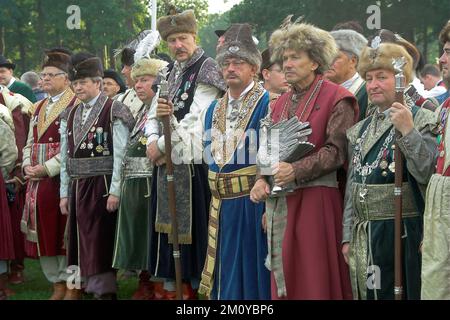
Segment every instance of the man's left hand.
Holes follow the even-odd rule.
[[[276,186],[283,187],[294,181],[295,181],[295,172],[293,167],[292,164],[282,162],[273,167],[273,172]]]
[[[107,202],[107,211],[111,213],[115,212],[119,207],[119,201],[120,201],[119,197],[113,195],[109,195]]]
[[[157,143],[158,141],[156,140],[148,145],[147,148],[147,157],[152,161],[153,161],[155,164],[157,160],[161,158],[162,154],[159,150]]]
[[[414,122],[412,112],[405,106],[401,104],[396,102],[392,106],[390,113],[390,117],[391,121],[396,129],[404,136],[408,135],[414,128]]]

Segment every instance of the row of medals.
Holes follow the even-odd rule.
[[[383,159],[380,162],[379,167],[382,171],[382,175],[383,177],[387,177],[388,175],[388,170],[394,174],[395,174],[395,163],[394,159],[391,163],[388,162],[387,157],[387,153],[383,155]],[[371,172],[363,172],[363,175],[367,176],[371,174],[372,173],[370,169],[366,169]],[[391,148],[395,153],[395,145],[394,143],[391,147]]]
[[[83,150],[87,149],[89,150],[93,150],[94,148],[94,144],[92,140],[97,139],[98,144],[95,149],[96,152],[105,156],[109,156],[111,154],[108,147],[107,139],[108,133],[104,131],[102,127],[92,127],[90,131],[87,136],[88,136],[88,142],[84,142],[80,145],[80,149]],[[90,157],[94,157],[94,153],[92,152]]]

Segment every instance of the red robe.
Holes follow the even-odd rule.
[[[282,246],[282,259],[287,295],[286,299],[299,300],[310,300],[351,299],[352,295],[348,269],[341,252],[343,203],[343,197],[338,187],[313,186],[298,189],[287,197],[287,221]],[[310,155],[293,164],[297,184],[307,183],[341,169],[346,161],[347,149],[345,131],[353,125],[358,118],[358,107],[356,99],[351,93],[339,86],[325,80],[321,83],[323,77],[317,76],[310,88],[295,109],[295,114],[300,120],[311,124],[312,134],[308,140],[317,147]],[[292,104],[293,90],[281,96],[274,104],[272,116],[275,123],[285,118]],[[272,299],[278,299],[276,283],[272,274]]]
[[[59,206],[59,196],[60,186],[59,175],[54,177],[48,177],[35,181],[29,181],[27,188],[26,201],[23,214],[22,223],[22,231],[26,234],[33,244],[26,245],[26,252],[28,256],[60,256],[66,254],[64,247],[64,236],[66,225],[67,217],[61,214]],[[59,115],[65,110],[71,108],[76,101],[76,98],[72,92],[67,92],[61,97],[60,104],[55,105],[54,108],[58,108],[57,113],[51,112],[48,116],[55,119],[49,123],[44,123],[47,99],[43,100],[38,106],[34,114],[36,125],[32,128],[33,132],[33,143],[31,146],[31,152],[30,161],[32,166],[41,165],[55,156],[60,153],[60,139],[59,128],[60,122]],[[38,244],[39,248],[36,250],[34,243]]]
[[[2,174],[0,172],[0,260],[11,260],[15,258],[14,252],[13,241],[13,236],[11,224],[11,218],[9,210],[4,179]]]
[[[23,260],[25,256],[25,248],[24,246],[25,242],[23,234],[20,227],[25,198],[26,186],[23,184],[16,195],[15,201],[11,204],[9,206],[11,217],[15,255],[16,260]],[[30,118],[28,114],[24,114],[21,108],[17,106],[12,112],[13,119],[15,130],[15,137],[18,150],[18,158],[16,162],[16,166],[10,176],[10,180],[14,178],[19,179],[23,183],[25,183],[22,173],[21,167],[23,154],[22,151],[26,145],[28,133]],[[6,105],[2,94],[0,94],[0,104]]]

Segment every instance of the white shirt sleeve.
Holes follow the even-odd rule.
[[[173,128],[176,130],[186,131],[197,122],[203,112],[208,109],[212,102],[219,97],[220,91],[219,89],[210,85],[199,84],[196,90],[193,102],[190,108],[190,112],[179,122],[178,122],[174,115],[171,120]],[[163,153],[165,149],[165,145],[164,136],[160,136],[158,140],[158,147]]]
[[[67,153],[68,149],[67,126],[67,120],[62,119],[60,123],[60,131],[61,135],[60,144],[60,159],[61,163],[60,172],[60,198],[68,198],[68,191],[70,179],[67,172],[67,159],[68,161]]]
[[[113,134],[114,138],[113,143],[114,153],[113,172],[112,176],[110,189],[109,194],[120,197],[121,189],[122,162],[125,154],[130,133],[128,129],[121,120],[116,120],[113,124]]]

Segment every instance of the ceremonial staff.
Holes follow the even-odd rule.
[[[176,211],[176,203],[174,179],[174,169],[171,156],[172,152],[171,138],[170,115],[163,117],[161,120],[163,124],[163,131],[165,138],[165,148],[166,168],[168,188],[168,196],[169,210],[171,218],[171,222],[173,246],[173,254],[175,266],[176,290],[176,295],[178,300],[182,300],[182,288],[181,267],[180,252],[178,240],[178,227]],[[169,100],[169,93],[167,77],[168,69],[164,68],[161,72],[160,93],[159,98]]]
[[[402,252],[402,196],[403,174],[403,156],[399,147],[398,143],[396,143],[394,152],[395,164],[395,187],[394,191],[395,201],[395,263],[394,292],[395,300],[403,300],[403,275]],[[406,78],[403,72],[403,68],[406,63],[405,57],[394,59],[392,63],[396,72],[395,78],[396,102],[404,105],[404,91],[406,87]],[[402,135],[397,131],[395,136],[399,137]]]

